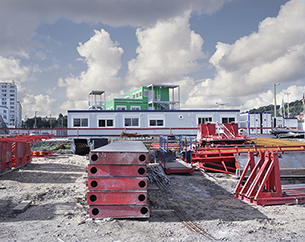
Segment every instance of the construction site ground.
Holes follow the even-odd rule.
[[[92,219],[88,217],[85,196],[87,189],[86,184],[87,177],[86,168],[89,162],[86,156],[81,156],[69,154],[60,154],[49,157],[33,158],[31,163],[16,170],[0,176],[0,241],[142,241],[262,241],[305,241],[305,204],[294,204],[270,206],[255,206],[243,203],[235,199],[232,194],[238,181],[236,177],[226,174],[195,171],[192,175],[174,174],[168,176],[171,182],[170,189],[164,190],[153,184],[149,184],[148,190],[151,210],[149,219],[114,219],[110,218],[98,219]],[[24,200],[33,202],[23,213],[13,213],[13,209]],[[305,181],[300,179],[285,179],[282,183],[305,183]]]

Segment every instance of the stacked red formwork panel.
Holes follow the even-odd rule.
[[[91,218],[142,218],[149,217],[150,213],[148,205],[147,186],[146,165],[149,161],[148,151],[141,141],[118,141],[91,151],[90,154],[90,163],[88,167],[88,178],[87,182],[88,192],[86,196],[87,203],[89,206],[88,212]]]

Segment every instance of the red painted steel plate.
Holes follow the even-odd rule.
[[[150,211],[148,207],[146,206],[131,206],[127,205],[119,206],[110,206],[104,205],[106,206],[90,206],[88,210],[88,212],[91,218],[146,218],[150,216]]]
[[[113,176],[118,177],[122,176],[135,177],[146,177],[146,166],[144,165],[95,165],[89,164],[87,170],[89,178],[90,177],[94,176],[95,177],[106,177]]]
[[[108,192],[94,192],[90,191],[86,194],[87,204],[90,205],[146,205],[147,203],[147,191],[140,192],[140,191],[123,192],[119,191],[112,192],[106,191]]]
[[[89,178],[86,184],[88,187],[89,191],[96,190],[102,191],[107,190],[143,190],[147,189],[147,178],[120,178],[116,177],[116,178],[109,177],[107,178]]]
[[[134,152],[130,152],[132,153],[126,152],[96,152],[96,150],[95,150],[90,153],[90,164],[134,164],[141,165],[149,163],[149,157],[148,153],[138,152],[140,153]]]

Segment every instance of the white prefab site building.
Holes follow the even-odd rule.
[[[121,135],[122,131],[132,133],[156,135],[190,135],[195,136],[197,133],[197,127],[199,123],[213,123],[217,122],[222,123],[238,122],[240,119],[240,110],[140,110],[68,110],[68,129],[68,136],[90,136],[94,135],[103,136],[116,136]]]
[[[248,130],[249,134],[267,134],[270,132],[272,125],[272,117],[271,113],[261,113],[257,112],[259,113],[246,113],[240,114],[239,126],[240,128],[244,128]]]

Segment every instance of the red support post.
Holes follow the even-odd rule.
[[[246,166],[238,183],[234,192],[234,196],[238,199],[245,202],[258,205],[271,205],[288,203],[292,203],[296,201],[301,202],[305,202],[305,184],[297,188],[286,189],[282,189],[279,166],[278,157],[278,152],[270,151],[265,151],[265,153],[259,152],[259,159],[253,169],[254,161],[254,153],[249,151],[249,160]],[[250,174],[244,185],[242,187],[242,182],[245,177],[247,172],[250,167]]]

